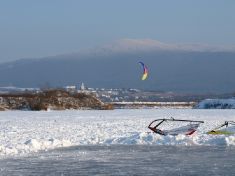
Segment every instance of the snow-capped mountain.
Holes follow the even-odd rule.
[[[235,88],[235,83],[234,79],[235,71],[235,46],[214,46],[198,44],[167,44],[153,40],[147,39],[142,40],[132,39],[123,39],[108,45],[85,50],[74,53],[36,59],[23,59],[12,62],[0,64],[0,86],[35,87],[42,87],[45,85],[55,86],[76,85],[85,82],[89,87],[106,88],[134,88],[150,90],[185,92],[234,92]],[[138,62],[143,61],[148,66],[149,72],[149,77],[144,81],[140,80],[143,71]]]

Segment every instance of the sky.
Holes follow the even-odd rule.
[[[213,45],[235,45],[235,0],[179,0],[175,1],[169,0],[96,0],[42,0],[38,1],[26,0],[0,0],[0,62],[6,62],[22,58],[35,58],[77,52],[80,50],[106,44],[116,40],[128,38],[133,39],[151,39],[169,43],[197,43]]]

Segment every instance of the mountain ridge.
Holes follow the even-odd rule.
[[[204,50],[198,51],[198,49],[193,51],[186,50],[167,50],[145,49],[143,46],[141,51],[137,48],[147,44],[156,49],[155,45],[163,45],[159,42],[147,40],[127,40],[128,47],[130,42],[135,44],[125,50],[118,50],[116,45],[110,49],[104,50],[98,48],[93,50],[82,51],[78,53],[33,59],[25,59],[7,63],[0,64],[0,86],[7,86],[12,85],[22,87],[40,87],[48,83],[52,86],[76,85],[82,82],[91,87],[103,88],[136,88],[150,90],[170,91],[181,92],[233,92],[235,89],[235,82],[233,78],[235,65],[235,53],[231,50],[227,51],[215,50]],[[145,81],[141,81],[142,70],[138,63],[140,61],[145,62],[149,69],[149,78]],[[125,44],[120,46],[125,48]]]

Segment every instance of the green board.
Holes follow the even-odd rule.
[[[218,135],[228,135],[235,134],[233,132],[223,131],[219,131],[221,130],[216,131],[212,130],[212,131],[207,132],[207,134]]]

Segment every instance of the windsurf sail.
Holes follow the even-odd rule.
[[[143,68],[143,74],[141,79],[144,80],[148,77],[148,69],[146,65],[142,62],[139,62],[139,64],[141,64]]]
[[[161,135],[175,135],[173,136],[180,134],[188,135],[192,135],[197,129],[201,123],[204,123],[204,121],[185,120],[179,119],[169,118],[171,119],[157,119],[153,121],[149,124],[148,128],[154,132]]]
[[[226,121],[221,125],[220,125],[212,130],[207,132],[207,134],[218,135],[228,135],[235,134],[235,122],[233,121]]]

